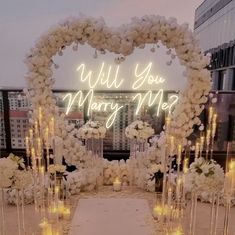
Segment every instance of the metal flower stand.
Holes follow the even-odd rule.
[[[86,149],[87,151],[91,151],[93,156],[100,158],[103,158],[103,139],[88,138],[90,139],[86,139],[85,143]]]
[[[143,153],[144,152],[148,149],[148,144],[147,139],[143,139],[139,140],[135,139],[131,139],[130,142],[130,155],[131,157],[135,157],[137,152]]]

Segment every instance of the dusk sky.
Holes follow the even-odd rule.
[[[42,0],[38,1],[26,0],[6,0],[8,1],[0,0],[1,5],[0,16],[0,33],[1,37],[0,50],[0,61],[1,65],[0,74],[0,87],[25,87],[24,75],[27,71],[23,61],[25,55],[34,44],[34,43],[49,27],[70,16],[75,16],[81,13],[89,16],[98,17],[103,16],[108,26],[118,26],[124,23],[129,23],[131,18],[135,16],[141,16],[149,14],[163,15],[167,17],[173,16],[177,18],[179,23],[188,22],[193,29],[194,14],[195,10],[203,0],[146,0],[142,1],[136,0],[90,0],[86,1],[76,0]],[[185,83],[182,77],[182,68],[178,64],[176,60],[172,66],[166,66],[166,62],[170,59],[166,56],[166,48],[161,48],[155,53],[150,53],[150,46],[142,50],[136,50],[121,66],[121,75],[125,78],[130,76],[136,64],[139,63],[143,67],[154,60],[153,70],[153,74],[164,77],[167,81],[165,85],[165,89],[179,89],[183,87]],[[55,62],[59,64],[60,68],[53,74],[56,79],[56,88],[74,88],[74,85],[81,89],[78,79],[78,75],[76,72],[76,67],[83,62],[86,63],[88,69],[97,71],[103,61],[108,65],[116,66],[113,62],[114,56],[110,55],[100,56],[95,60],[92,56],[95,51],[87,46],[82,46],[77,53],[68,48],[64,56],[59,58],[55,58]],[[125,89],[130,88],[128,84]],[[64,81],[66,78],[66,85]]]

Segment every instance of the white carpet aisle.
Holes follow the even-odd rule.
[[[141,199],[105,199],[95,198],[93,199],[81,199],[75,211],[71,226],[70,235],[121,235],[129,235],[133,234],[138,235],[153,235],[153,229],[151,225],[151,213],[148,204],[147,200]]]

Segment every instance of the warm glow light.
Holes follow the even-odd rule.
[[[137,109],[136,110],[135,114],[138,115],[143,105],[146,104],[150,107],[154,105],[158,106],[157,107],[157,110],[156,115],[159,116],[160,112],[160,110],[168,110],[169,115],[172,111],[172,108],[175,106],[178,101],[178,96],[174,95],[170,96],[169,99],[174,101],[170,102],[171,103],[163,102],[163,96],[164,92],[163,89],[161,89],[153,96],[153,91],[148,91],[147,93],[142,96],[142,94],[141,93],[137,93],[133,98],[132,100],[134,101],[134,100],[138,99]]]
[[[39,173],[43,175],[44,175],[45,171],[45,167],[44,166],[40,166],[42,167],[39,167]]]
[[[35,159],[35,148],[33,146],[31,149],[31,155],[32,159]]]
[[[55,186],[55,193],[59,194],[58,193],[60,189],[59,186]]]
[[[189,158],[185,158],[184,160],[183,167],[183,172],[186,174],[188,172],[189,168],[188,165],[189,167]]]
[[[139,89],[146,83],[149,85],[157,85],[165,82],[165,79],[157,75],[157,76],[150,74],[152,67],[152,62],[150,62],[141,72],[137,71],[139,68],[139,64],[136,65],[134,74],[137,79],[133,84],[132,87],[132,89],[136,90]]]
[[[229,170],[234,171],[235,171],[235,160],[232,160],[229,165]]]
[[[99,85],[103,86],[105,85],[108,89],[112,88],[117,89],[121,86],[124,80],[125,79],[121,79],[121,81],[118,81],[119,67],[118,65],[117,68],[116,68],[114,77],[111,81],[110,78],[110,77],[112,70],[112,66],[108,66],[108,69],[106,73],[105,70],[105,63],[103,62],[100,69],[97,77],[95,79],[92,75],[94,74],[94,72],[90,70],[86,75],[84,75],[86,67],[86,65],[84,64],[79,65],[76,70],[76,71],[80,72],[80,79],[82,82],[86,82],[88,80],[89,87],[90,89],[94,89],[98,87]]]
[[[213,108],[211,105],[209,108],[208,122],[210,124],[212,120],[213,114]]]
[[[42,121],[42,108],[43,107],[39,106],[39,126],[41,129]]]
[[[94,90],[99,87],[103,87],[109,89],[120,89],[124,81],[124,78],[119,78],[120,65],[113,69],[113,66],[107,65],[103,62],[97,74],[94,73],[94,71],[86,69],[86,65],[83,63],[77,67],[76,71],[80,73],[80,82],[87,82],[90,90],[85,94],[80,90],[75,94],[69,93],[64,96],[63,99],[67,103],[66,110],[66,114],[67,116],[75,102],[79,107],[83,107],[86,102],[88,104],[87,117],[91,115],[92,111],[103,112],[111,112],[106,122],[106,128],[110,128],[113,124],[116,118],[118,113],[124,106],[118,103],[112,101],[108,102],[96,102],[94,99]],[[160,88],[157,93],[153,95],[153,92],[150,90],[146,92],[146,94],[137,93],[133,98],[133,101],[137,99],[137,108],[134,114],[138,115],[142,107],[147,104],[149,108],[154,105],[157,107],[157,111],[156,115],[159,116],[161,110],[168,110],[169,115],[171,113],[173,108],[178,101],[178,95],[171,95],[168,100],[168,102],[163,102],[163,98],[164,90]],[[136,78],[132,85],[132,89],[136,90],[139,89],[146,84],[152,86],[162,84],[166,81],[158,75],[154,76],[151,72],[153,63],[149,62],[141,71],[139,63],[135,67],[134,76]]]
[[[166,206],[155,205],[153,209],[153,213],[159,215],[167,215],[168,213],[168,207]]]
[[[94,92],[92,89],[85,95],[87,96],[83,97],[83,93],[82,91],[78,91],[73,98],[71,93],[65,95],[65,96],[63,99],[63,100],[68,99],[68,103],[66,111],[66,116],[70,111],[70,110],[76,99],[78,100],[78,103],[77,103],[79,107],[82,107],[86,101],[88,101],[88,105],[87,114],[89,117],[92,111],[106,112],[110,110],[111,110],[111,113],[108,118],[106,122],[106,128],[110,128],[113,124],[116,118],[118,111],[124,107],[124,106],[114,102],[95,102],[94,99]]]
[[[55,124],[54,117],[51,117],[49,125],[50,132],[51,136],[54,136]]]
[[[117,183],[117,184],[122,182],[120,180],[117,176],[117,179],[116,177],[113,183]]]

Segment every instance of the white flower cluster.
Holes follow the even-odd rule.
[[[26,188],[33,183],[33,179],[32,174],[30,171],[22,170],[16,170],[14,174],[13,183],[12,188],[21,189]]]
[[[97,121],[88,121],[87,123],[80,128],[79,127],[78,133],[78,137],[84,139],[88,139],[92,138],[97,139],[101,139],[105,138],[106,130],[106,129],[102,124]]]
[[[4,188],[9,187],[12,185],[12,181],[14,176],[15,171],[19,168],[18,167],[17,163],[13,161],[9,158],[1,158],[0,161],[0,188]]]
[[[48,170],[49,173],[51,174],[60,173],[64,173],[66,169],[66,166],[64,165],[57,164],[53,165],[49,165]]]
[[[52,65],[55,65],[52,59],[56,54],[62,55],[64,49],[74,43],[73,49],[77,50],[78,44],[82,44],[86,43],[97,50],[103,52],[108,51],[125,56],[129,55],[138,47],[143,48],[145,44],[157,43],[160,41],[168,48],[174,48],[181,64],[186,67],[184,74],[187,78],[188,83],[186,87],[185,91],[181,92],[179,102],[172,115],[172,121],[170,125],[170,134],[181,139],[185,138],[192,133],[194,124],[200,124],[199,115],[204,108],[203,104],[207,101],[207,96],[211,87],[210,74],[206,67],[210,60],[209,56],[204,56],[200,49],[198,41],[194,37],[193,33],[189,30],[187,24],[178,25],[176,18],[167,19],[161,16],[151,15],[140,18],[136,17],[132,18],[131,23],[117,28],[109,28],[102,18],[98,19],[83,16],[67,19],[52,28],[37,41],[34,48],[31,49],[25,61],[28,68],[28,72],[26,78],[28,85],[28,90],[25,91],[30,99],[32,106],[32,123],[38,116],[38,109],[41,105],[43,118],[42,127],[43,129],[49,126],[49,122],[52,116],[54,116],[57,124],[55,131],[56,135],[67,141],[67,145],[64,144],[65,156],[66,161],[72,162],[73,154],[79,152],[80,146],[76,146],[76,138],[71,134],[67,133],[66,125],[59,124],[64,121],[64,117],[59,115],[59,111],[52,93],[52,87],[55,81],[52,77],[53,73]]]
[[[140,121],[139,120],[132,122],[128,127],[127,125],[125,132],[126,136],[130,139],[145,140],[147,139],[154,134],[154,131],[152,127],[146,122]]]
[[[155,186],[154,173],[157,173],[158,171],[163,172],[163,167],[161,163],[161,154],[160,150],[154,147],[152,147],[145,152],[141,153],[137,151],[136,157],[134,157],[130,159],[131,163],[130,163],[132,167],[131,166],[132,173],[134,176],[134,183],[139,187],[145,190],[154,192]]]
[[[11,154],[6,158],[0,158],[0,188],[6,188],[10,187],[14,188],[21,189],[26,187],[32,183],[32,177],[31,173],[25,170],[25,166],[22,159],[15,155]]]
[[[221,166],[218,164],[213,160],[207,161],[203,158],[202,157],[200,158],[196,158],[194,162],[191,164],[188,172],[186,178],[186,188],[190,191],[195,190],[199,192],[219,192],[223,189],[224,181],[224,172]]]
[[[23,192],[24,200],[24,204],[26,205],[35,203],[34,202],[34,189],[33,185],[26,187]],[[8,204],[12,205],[16,205],[17,203],[17,189],[8,189],[6,192],[6,200]],[[19,204],[23,203],[22,202],[22,190],[19,190]]]
[[[130,177],[129,164],[129,160],[126,161],[126,162],[123,160],[118,161],[114,160],[113,161],[109,161],[106,159],[104,159],[103,174],[103,184],[106,185],[112,185],[115,179],[118,178],[122,183],[122,185],[128,185],[130,182]]]
[[[72,195],[77,194],[82,191],[90,191],[94,190],[98,183],[100,184],[100,182],[97,182],[99,178],[98,176],[99,176],[97,171],[94,167],[93,169],[82,169],[78,171],[77,170],[75,171],[66,173],[67,175],[67,180],[66,182],[67,186],[66,186],[69,191]]]

